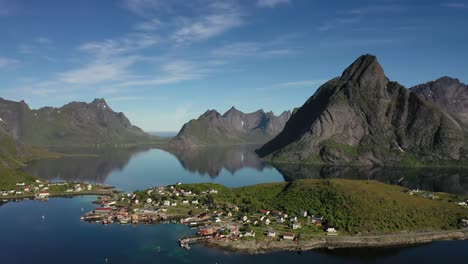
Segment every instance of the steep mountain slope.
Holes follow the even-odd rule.
[[[118,143],[134,143],[149,140],[151,136],[142,131],[140,128],[133,126],[123,113],[117,113],[112,110],[103,99],[96,99],[92,102],[88,104],[83,102],[73,102],[59,108],[46,107],[36,110],[31,110],[27,104],[23,101],[19,102],[8,101],[0,98],[0,117],[11,132],[11,135],[16,139],[28,144],[40,146],[63,145],[101,144]]]
[[[467,160],[467,153],[465,143],[465,133],[460,124],[452,117],[421,97],[395,82],[389,81],[375,56],[365,55],[360,57],[344,71],[341,77],[333,79],[322,85],[312,97],[308,99],[304,105],[293,114],[280,134],[256,151],[259,155],[274,161],[325,163],[383,164],[400,165],[419,165],[437,162],[463,162]]]
[[[190,121],[184,125],[176,137],[171,140],[171,145],[178,147],[197,147],[202,146],[225,145],[252,143],[264,143],[272,138],[280,132],[291,115],[290,111],[286,111],[277,117],[271,112],[265,113],[262,109],[252,113],[244,113],[232,107],[223,116],[215,110],[210,110],[201,115],[198,119]]]
[[[468,127],[468,86],[460,82],[459,80],[448,77],[443,77],[433,81],[412,87],[410,90],[422,96],[427,100],[432,102],[441,109],[455,118],[463,124],[465,128]]]

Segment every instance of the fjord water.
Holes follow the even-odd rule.
[[[176,242],[179,238],[192,234],[193,230],[181,225],[170,224],[156,225],[113,225],[89,224],[79,220],[82,213],[93,209],[95,205],[91,203],[96,197],[86,196],[73,198],[55,198],[45,202],[32,201],[12,202],[0,206],[0,258],[2,263],[107,263],[135,263],[282,263],[286,262],[303,263],[317,262],[324,263],[395,263],[412,263],[416,262],[437,263],[445,261],[463,263],[468,257],[468,241],[440,242],[413,247],[370,249],[347,249],[310,251],[299,254],[294,252],[281,252],[255,256],[238,253],[229,253],[196,245],[189,251],[181,249]],[[218,149],[203,149],[188,151],[167,151],[156,149],[118,149],[97,151],[97,156],[70,157],[32,162],[26,169],[31,173],[49,180],[87,181],[112,185],[123,191],[131,191],[157,185],[173,184],[178,181],[187,183],[200,182],[214,182],[233,187],[268,182],[291,180],[299,178],[332,178],[375,179],[386,183],[404,185],[410,188],[420,188],[466,194],[468,189],[468,174],[463,169],[419,169],[330,167],[317,167],[293,165],[272,166],[265,163],[253,153],[255,146]]]

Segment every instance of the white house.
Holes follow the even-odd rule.
[[[303,210],[300,212],[300,216],[305,217],[309,216],[308,215],[307,211]]]
[[[284,240],[294,240],[295,235],[292,233],[284,233],[282,236]]]
[[[198,205],[199,204],[198,200],[194,200],[193,199],[192,204],[194,204]]]
[[[48,192],[39,192],[37,195],[37,197],[41,198],[45,198],[49,197],[50,193]]]
[[[327,233],[336,233],[337,232],[335,228],[332,227],[328,227],[330,228],[327,228],[326,232],[327,230]]]
[[[182,204],[189,204],[189,201],[188,200],[184,200],[183,199]]]
[[[266,234],[267,237],[275,237],[276,236],[276,232],[274,231],[267,231]]]
[[[245,232],[244,235],[246,237],[255,237],[255,231],[251,230],[250,232]]]
[[[211,194],[216,194],[219,192],[217,190],[213,189],[212,189],[208,192]]]
[[[171,206],[177,206],[177,202],[173,202],[172,204],[171,202]]]
[[[294,223],[292,226],[293,230],[300,229],[301,227],[300,223]]]
[[[146,201],[147,204],[151,204],[152,203],[152,199],[150,198],[149,197]]]
[[[90,191],[92,190],[92,185],[90,184],[87,185],[87,190]]]
[[[166,200],[163,202],[163,206],[170,206],[170,201]]]

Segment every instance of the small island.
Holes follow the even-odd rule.
[[[468,239],[468,216],[467,197],[443,193],[434,193],[388,185],[374,181],[333,179],[329,180],[299,180],[291,182],[262,184],[237,188],[228,188],[222,185],[206,183],[198,184],[179,184],[155,187],[145,190],[132,193],[115,193],[111,195],[99,197],[96,202],[103,206],[83,215],[81,220],[106,224],[116,223],[125,224],[154,224],[172,221],[187,225],[197,230],[197,236],[182,238],[178,241],[182,247],[189,249],[191,243],[200,243],[225,250],[252,253],[260,253],[283,250],[299,251],[318,248],[361,247],[379,247],[426,243],[439,240],[457,240]]]

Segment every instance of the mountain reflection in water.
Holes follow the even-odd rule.
[[[210,181],[231,186],[241,186],[258,183],[277,181],[291,181],[297,179],[324,179],[335,178],[376,180],[388,184],[400,185],[412,189],[418,188],[429,191],[454,193],[459,194],[468,194],[468,168],[410,168],[388,167],[342,166],[315,166],[299,164],[270,164],[265,162],[256,155],[254,151],[259,146],[251,145],[241,146],[204,148],[152,150],[148,149],[109,149],[96,151],[97,156],[77,157],[67,157],[56,159],[48,159],[31,162],[25,170],[34,175],[50,180],[84,181],[100,183],[119,184],[125,189],[150,187],[156,184],[169,184],[178,180],[186,182],[207,182],[204,178],[199,176],[210,175]],[[142,158],[142,162],[135,163],[137,156]],[[127,168],[129,164],[134,164],[132,171]],[[119,181],[112,181],[113,177]],[[146,174],[145,178],[140,174]]]
[[[232,174],[244,168],[252,168],[258,171],[263,171],[266,167],[270,167],[254,152],[260,145],[235,145],[237,146],[221,147],[211,147],[183,149],[168,149],[167,151],[176,157],[179,161],[183,168],[191,172],[196,172],[202,175],[208,175],[213,178],[218,176],[224,168]]]
[[[78,151],[92,155],[74,156],[66,156],[62,158],[37,160],[30,162],[25,169],[28,173],[50,181],[84,181],[96,183],[103,183],[110,174],[116,170],[122,171],[128,164],[131,159],[140,153],[146,152],[148,149],[137,148],[133,149],[87,149]],[[71,152],[71,150],[60,150],[61,153]]]

